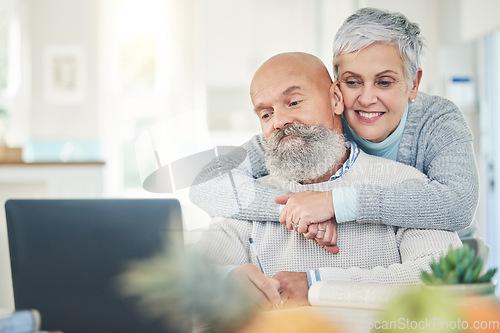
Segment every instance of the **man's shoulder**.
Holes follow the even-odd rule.
[[[210,220],[208,227],[204,229],[203,234],[210,234],[216,232],[225,234],[233,236],[230,237],[242,237],[247,235],[252,231],[253,222],[244,220],[234,219],[222,217],[215,217]]]
[[[380,157],[370,155],[361,150],[353,166],[346,175],[350,174],[349,177],[354,177],[371,178],[375,177],[386,180],[391,183],[397,183],[409,179],[422,179],[427,178],[424,174],[414,167],[395,161]]]
[[[226,228],[228,227],[233,228],[235,227],[240,229],[243,228],[251,228],[252,221],[243,220],[230,218],[222,217],[215,217],[210,220],[209,224],[209,228]]]

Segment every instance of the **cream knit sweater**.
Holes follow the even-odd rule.
[[[210,262],[230,268],[246,263],[257,264],[255,255],[251,252],[248,239],[252,237],[258,250],[262,266],[267,275],[272,276],[279,271],[313,271],[320,280],[330,280],[375,283],[408,284],[419,284],[420,270],[429,270],[430,261],[448,250],[449,246],[460,246],[461,242],[455,232],[401,228],[379,224],[350,222],[338,225],[338,244],[340,252],[335,255],[328,252],[314,242],[276,222],[245,221],[220,218],[215,218],[196,246],[196,250],[206,256]],[[307,190],[328,191],[333,187],[369,184],[382,187],[427,178],[413,167],[389,160],[368,155],[361,151],[356,161],[349,171],[337,180],[308,185],[293,183],[286,184],[286,192],[295,192]],[[267,186],[276,183],[271,175],[260,180]]]

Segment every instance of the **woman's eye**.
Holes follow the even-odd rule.
[[[298,103],[301,101],[293,101],[288,105],[292,106],[296,106],[300,104]]]
[[[377,85],[381,87],[389,87],[391,86],[393,82],[392,81],[382,80],[377,82]]]
[[[347,80],[343,82],[349,87],[358,87],[362,85],[362,82],[353,80]]]

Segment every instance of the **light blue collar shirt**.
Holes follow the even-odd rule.
[[[371,142],[359,136],[347,123],[344,116],[342,116],[342,123],[345,136],[349,139],[355,141],[359,148],[368,154],[393,160],[397,160],[399,147],[406,123],[408,115],[408,103],[405,110],[405,111],[396,130],[389,135],[386,139],[380,142]]]
[[[369,154],[393,160],[397,160],[399,147],[406,123],[408,115],[408,104],[396,130],[381,142],[374,143],[360,137],[347,123],[344,117],[342,115],[342,119],[344,134],[348,140],[354,141],[360,149]],[[353,187],[346,187],[332,190],[332,195],[336,220],[340,223],[351,221],[355,221],[357,217],[357,190]]]

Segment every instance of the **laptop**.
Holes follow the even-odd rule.
[[[119,290],[117,279],[131,261],[144,259],[166,249],[168,244],[182,246],[182,230],[181,209],[178,201],[174,199],[72,199],[68,200],[9,200],[5,203],[15,305],[16,309],[37,309],[41,315],[43,330],[70,333],[84,333],[171,332],[168,327],[142,312],[134,299],[123,297]]]

